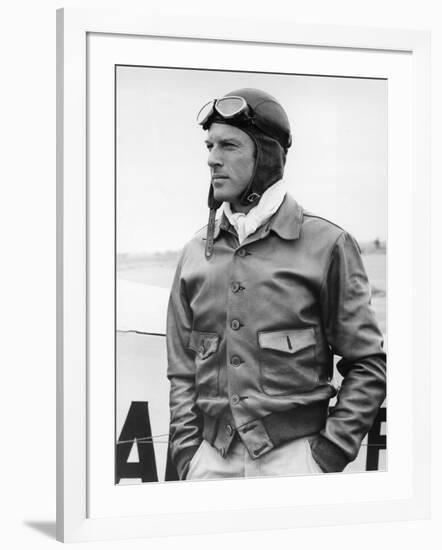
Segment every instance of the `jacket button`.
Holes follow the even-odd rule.
[[[233,431],[233,429],[231,425],[229,424],[227,424],[225,428],[228,435],[232,435]]]
[[[235,319],[231,321],[231,328],[236,331],[237,330],[239,329],[241,325],[239,321]]]
[[[244,248],[240,248],[242,249],[239,249],[237,253],[239,255],[237,256],[243,257],[247,254],[246,250]]]
[[[231,285],[231,289],[234,293],[238,292],[240,288],[240,284],[237,282],[232,282]]]
[[[226,453],[224,448],[220,448],[219,451],[219,452],[221,456],[222,457],[224,458]]]
[[[233,367],[239,367],[242,363],[243,362],[241,358],[238,356],[234,355],[233,357],[232,355],[230,362]]]
[[[237,394],[233,394],[231,397],[231,402],[233,405],[237,405],[240,401],[240,399],[238,395]]]

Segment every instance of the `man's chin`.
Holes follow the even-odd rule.
[[[229,202],[232,200],[233,200],[230,194],[222,191],[223,190],[214,190],[213,197],[219,202]]]

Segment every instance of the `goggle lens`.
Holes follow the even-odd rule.
[[[199,112],[197,116],[197,120],[198,124],[203,125],[213,113],[213,109],[215,101],[212,100],[203,106]]]
[[[216,102],[215,107],[219,114],[225,118],[231,118],[237,115],[247,108],[247,104],[245,100],[241,97],[230,96],[232,97],[219,98]]]

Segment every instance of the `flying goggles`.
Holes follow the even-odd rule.
[[[210,101],[201,108],[197,116],[197,123],[204,127],[212,116],[216,113],[226,120],[235,119],[239,122],[241,121],[253,123],[254,119],[251,115],[251,109],[244,98],[237,96],[228,96]]]

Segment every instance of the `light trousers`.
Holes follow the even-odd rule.
[[[216,449],[204,440],[191,460],[186,478],[187,480],[271,476],[290,476],[324,473],[312,456],[310,445],[307,437],[303,437],[285,444],[272,450],[258,458],[252,459],[243,443],[237,439],[233,441],[227,455],[223,458]]]

